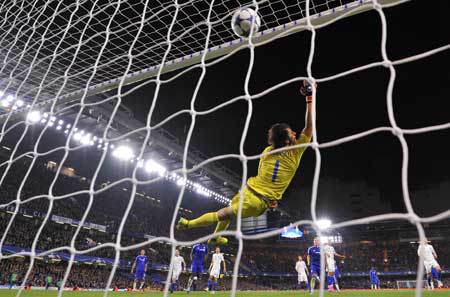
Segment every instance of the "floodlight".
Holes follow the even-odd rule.
[[[327,219],[319,219],[316,223],[319,229],[322,230],[328,229],[331,225],[332,224],[331,220]]]
[[[150,159],[151,160],[147,160],[145,164],[145,170],[150,173],[155,172],[156,172],[161,176],[163,176],[166,172],[167,171],[165,167]]]
[[[79,140],[81,139],[81,133],[78,132],[73,135],[73,139],[78,141]]]
[[[113,151],[112,155],[118,159],[127,161],[133,158],[134,154],[133,155],[133,151],[130,147],[126,146],[119,146]]]
[[[329,237],[327,236],[322,236],[320,237],[320,241],[322,244],[326,244],[330,243]]]
[[[39,111],[35,110],[36,111],[32,111],[28,113],[27,117],[27,121],[30,123],[36,123],[40,121],[41,117],[41,115]]]
[[[80,140],[81,143],[85,145],[89,144],[90,142],[90,136],[91,135],[87,134],[83,136]]]

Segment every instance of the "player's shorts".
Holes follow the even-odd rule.
[[[219,279],[220,273],[220,267],[217,268],[213,267],[210,272],[210,276],[214,277],[215,279]]]
[[[430,261],[424,261],[424,264],[427,275],[428,274],[432,272],[432,268],[435,267],[439,266],[439,265],[435,259],[434,259]]]
[[[144,280],[145,278],[145,271],[136,271],[135,274],[135,280]]]
[[[191,266],[191,272],[194,273],[202,274],[204,271],[203,263],[197,263],[193,262]]]
[[[316,274],[318,276],[320,276],[320,264],[311,264],[311,275]]]
[[[371,285],[379,285],[380,282],[378,278],[374,279],[371,279]]]
[[[172,273],[172,281],[176,281],[178,280],[181,273],[181,270],[173,270]]]
[[[303,282],[308,282],[308,279],[306,273],[299,273],[298,276],[298,283]]]
[[[335,260],[334,260],[330,259],[332,260],[327,260],[326,262],[327,266],[326,267],[328,272],[330,272],[334,273],[336,269],[336,264]]]
[[[242,217],[242,218],[255,217],[259,216],[265,212],[268,207],[266,203],[262,200],[253,194],[246,188],[244,188],[243,193]],[[233,198],[231,202],[231,207],[233,211],[234,215],[238,216],[237,215],[241,193],[237,193]]]

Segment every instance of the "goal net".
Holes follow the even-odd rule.
[[[408,148],[405,135],[423,133],[450,128],[450,123],[414,129],[402,129],[397,124],[392,105],[395,66],[416,61],[449,49],[447,45],[415,55],[391,61],[386,50],[387,24],[384,11],[407,0],[272,0],[249,1],[233,0],[86,0],[68,1],[36,0],[31,1],[3,1],[0,7],[0,80],[1,125],[0,142],[12,136],[15,140],[6,161],[1,164],[0,187],[4,187],[13,167],[26,159],[30,161],[21,170],[22,176],[17,184],[13,198],[0,200],[0,208],[7,209],[11,214],[4,230],[0,234],[0,260],[23,256],[29,257],[30,264],[19,286],[19,295],[30,278],[34,261],[61,251],[68,253],[68,263],[61,286],[66,286],[75,257],[104,248],[113,249],[113,260],[105,292],[109,291],[114,277],[121,264],[120,255],[130,250],[158,242],[169,243],[172,257],[176,246],[187,246],[213,238],[213,234],[190,241],[181,241],[175,237],[175,224],[186,189],[190,187],[226,205],[231,197],[215,192],[189,182],[189,174],[213,162],[225,159],[236,159],[242,162],[243,174],[240,188],[244,187],[247,177],[247,162],[262,157],[245,155],[243,147],[252,113],[252,101],[286,86],[307,79],[311,82],[323,83],[371,68],[386,67],[391,74],[386,94],[390,126],[377,128],[325,143],[318,138],[314,120],[313,142],[308,145],[315,152],[316,162],[311,205],[311,220],[293,222],[293,226],[310,225],[321,235],[317,224],[316,205],[321,159],[321,149],[353,141],[381,131],[391,131],[402,144],[403,158],[402,183],[404,203],[408,212],[401,214],[388,214],[337,223],[331,228],[337,228],[392,219],[408,220],[416,226],[421,240],[426,239],[422,224],[450,218],[448,210],[432,217],[417,217],[410,201],[408,187]],[[369,10],[377,11],[380,19],[382,36],[381,51],[382,60],[327,77],[317,77],[312,71],[311,66],[314,59],[315,39],[320,29],[342,19]],[[258,93],[249,93],[249,79],[252,74],[255,47],[263,46],[285,36],[305,30],[311,32],[310,53],[306,70],[307,77],[293,77]],[[137,196],[139,186],[154,183],[163,178],[174,179],[181,187],[168,234],[162,237],[149,236],[147,241],[137,244],[123,245],[121,239],[123,229]],[[191,138],[196,126],[197,117],[223,108],[239,100],[244,100],[249,107],[238,154],[222,155],[205,159],[193,166],[188,166]],[[232,59],[234,54],[245,50],[250,52],[246,81],[241,94],[207,110],[196,110],[194,104],[209,66]],[[83,229],[104,228],[88,224],[88,219],[95,196],[105,192],[121,183],[129,183],[128,189],[124,189],[129,198],[113,243],[94,243],[88,238],[85,250],[77,249],[76,240]],[[183,114],[191,115],[191,119],[186,140],[183,144],[182,168],[170,170],[145,159],[146,149],[157,129],[174,117]],[[63,245],[48,251],[39,250],[38,245],[49,221],[64,222],[64,218],[52,216],[52,212],[60,201],[72,199],[78,195],[85,195],[87,203],[80,221],[71,222],[76,228],[69,245]],[[170,84],[195,69],[201,71],[188,109],[182,110],[153,126],[154,109],[161,86]],[[54,188],[62,174],[70,176],[72,171],[65,165],[70,153],[93,145],[98,146],[102,152],[95,165],[97,169],[85,189],[59,195],[54,193]],[[135,129],[124,135],[114,135],[116,114],[122,107],[123,99],[148,84],[154,84],[153,103],[147,115],[145,126]],[[30,250],[14,250],[9,254],[4,253],[5,242],[24,205],[39,204],[42,215]],[[230,26],[231,16],[239,7],[252,7],[261,17],[261,28],[251,39],[236,38]],[[55,174],[45,192],[30,195],[26,189],[34,184],[32,173],[34,167],[40,166],[38,160],[53,153],[61,153],[59,163],[53,165]],[[110,154],[133,162],[133,175],[98,187],[98,175]],[[78,126],[91,107],[101,106],[110,102],[110,112],[105,128],[96,136],[81,132]],[[243,235],[239,210],[236,230],[222,233],[235,236],[239,243],[233,271],[232,296],[236,294],[239,264],[242,254],[244,240],[255,240],[283,233],[283,228],[253,235]],[[49,151],[40,150],[46,130],[59,129],[66,135],[63,144]],[[125,140],[130,133],[141,133],[136,151],[124,147],[112,149],[111,142]],[[138,173],[143,167],[157,175],[151,179],[137,179]],[[417,296],[421,295],[423,267],[419,264],[417,276]],[[76,113],[71,125],[60,120],[64,114],[75,109]],[[33,141],[33,150],[23,151],[22,144]],[[30,139],[30,131],[39,124],[42,129]],[[322,281],[319,293],[323,296],[324,283]],[[320,279],[325,279],[324,268]],[[169,293],[166,284],[165,297]]]

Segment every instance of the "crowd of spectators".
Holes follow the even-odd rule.
[[[112,268],[104,266],[77,264],[76,262],[71,269],[65,287],[73,288],[77,287],[86,289],[105,288]],[[40,261],[36,261],[27,279],[26,285],[45,287],[47,278],[51,276],[52,282],[50,286],[56,287],[63,279],[67,266],[65,262],[55,263],[47,263]],[[17,284],[21,283],[29,267],[29,262],[25,259],[17,259],[13,260],[4,260],[0,262],[0,283],[5,285],[9,283],[9,276],[13,273],[17,273]],[[119,269],[115,274],[110,287],[127,288],[131,285],[133,276],[125,271]],[[149,286],[158,286],[150,281],[146,284]]]
[[[254,277],[259,273],[295,274],[295,263],[299,255],[306,257],[308,243],[278,245],[271,243],[245,244],[240,272],[250,275],[240,280],[240,289],[273,289],[290,288],[296,284],[290,277]],[[371,242],[351,242],[334,246],[339,253],[347,256],[338,263],[343,273],[368,272],[371,267],[375,267],[381,272],[415,271],[417,267],[417,245],[385,240],[377,241]],[[124,187],[96,195],[86,221],[107,226],[106,233],[93,229],[81,228],[74,242],[76,250],[83,250],[102,243],[116,243],[118,229],[129,199],[129,191]],[[160,206],[156,199],[136,199],[124,226],[120,244],[124,247],[148,240],[144,235],[159,236],[168,236],[173,209]],[[20,209],[41,213],[34,217],[24,216],[19,212],[15,217],[2,244],[22,248],[30,248],[43,221],[43,216],[48,212],[50,201],[46,198],[40,198],[20,205]],[[28,178],[26,184],[21,188],[21,177],[24,173],[18,167],[12,168],[0,188],[0,204],[10,203],[17,198],[18,189],[21,189],[19,197],[23,199],[47,194],[54,175],[51,169],[42,166],[35,169],[34,176],[39,176],[39,179]],[[63,247],[70,247],[77,228],[68,224],[60,224],[48,219],[37,240],[36,249],[47,250]],[[104,288],[111,268],[107,266],[96,267],[81,264],[73,266],[66,286],[78,286],[88,288]],[[79,195],[53,201],[51,214],[79,220],[85,212],[89,201],[89,195]],[[54,280],[61,279],[65,269],[65,263],[49,263],[37,261],[28,280],[34,285],[43,285],[44,276],[51,275]],[[53,188],[53,195],[60,195],[88,189],[89,183],[78,177],[61,176]],[[170,246],[163,242],[156,242],[145,246],[152,263],[166,265],[170,262],[171,252]],[[0,260],[0,283],[6,283],[10,271],[17,271],[18,275],[23,277],[27,268],[28,259],[19,260]],[[433,244],[440,257],[439,261],[445,269],[450,261],[450,245],[446,242]],[[129,273],[129,267],[121,267],[115,275],[113,285],[122,287],[130,284],[132,277]],[[4,206],[0,211],[0,230],[3,235],[13,215]],[[114,258],[117,251],[109,246],[91,252],[87,255],[108,258]],[[131,264],[139,250],[121,251],[121,259]],[[228,266],[233,268],[234,256],[237,247],[231,246],[226,249]],[[353,278],[344,280],[349,287],[359,287],[364,281]],[[182,248],[182,254],[189,263],[189,248]],[[154,270],[152,274],[166,276],[160,271]],[[200,237],[204,231],[199,231],[195,236]],[[225,287],[229,286],[229,281],[222,283]],[[177,235],[179,239],[183,239],[183,235]]]

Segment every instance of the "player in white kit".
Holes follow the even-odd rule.
[[[219,277],[220,279],[221,265],[222,263],[223,265],[223,272],[226,273],[226,265],[223,254],[220,252],[220,248],[216,246],[215,251],[214,255],[213,253],[211,264],[209,268],[210,278],[209,276],[207,288],[204,290],[209,291],[213,294],[215,294],[215,292],[218,282]]]
[[[337,291],[340,291],[340,289],[335,277],[336,265],[335,256],[343,259],[346,257],[343,255],[339,255],[341,254],[336,253],[334,247],[327,243],[325,243],[324,250],[325,254],[326,266],[326,271],[328,272],[327,279],[328,287],[330,292],[334,291],[334,286],[336,286]]]
[[[433,276],[433,267],[436,272],[436,280],[440,289],[443,285],[440,276],[441,272],[441,268],[437,261],[436,262],[437,255],[432,245],[429,244],[429,241],[425,240],[419,244],[418,253],[419,257],[422,256],[423,262],[426,270],[428,287],[430,289],[434,289]]]
[[[178,286],[178,281],[180,274],[186,270],[186,264],[184,258],[180,255],[180,251],[176,248],[174,258],[172,262],[173,267],[172,272],[171,280],[171,284],[169,288],[170,292],[172,293],[177,290]]]
[[[296,263],[295,268],[298,274],[298,285],[300,290],[302,287],[302,283],[305,283],[305,289],[308,290],[309,290],[308,279],[308,270],[305,262],[303,261],[302,256],[298,256],[298,260]]]

